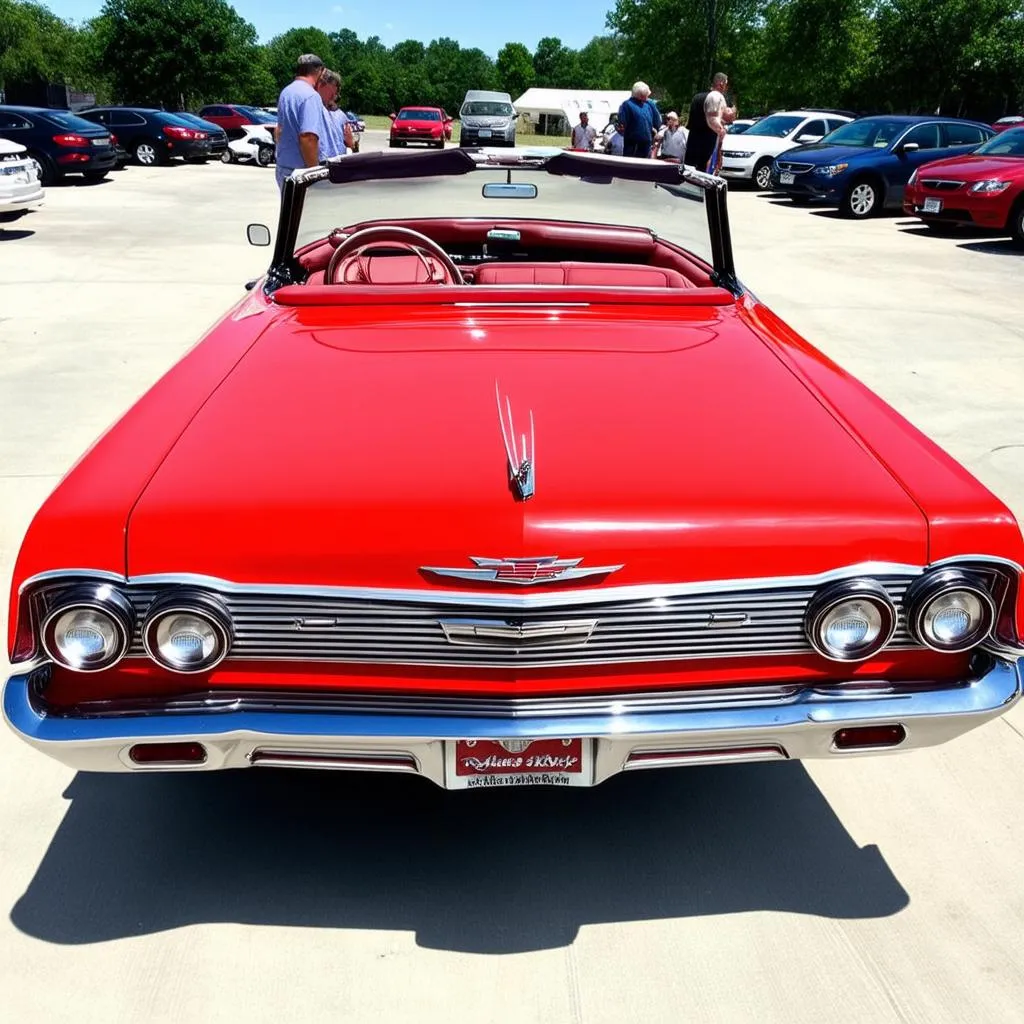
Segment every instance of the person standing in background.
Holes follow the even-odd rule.
[[[650,100],[651,90],[646,83],[639,81],[634,84],[631,97],[622,103],[618,112],[618,124],[623,127],[624,137],[623,155],[645,158],[650,157],[652,144],[656,131],[662,127],[662,120],[656,105]]]
[[[341,76],[333,70],[324,69],[316,88],[322,102],[325,129],[319,143],[319,156],[321,162],[351,152],[353,146],[353,138],[351,125],[345,113],[339,109],[336,101],[341,83]]]
[[[581,112],[579,125],[573,128],[571,136],[571,149],[578,150],[593,151],[596,137],[596,130],[589,123],[589,116],[587,112]]]
[[[656,158],[666,160],[670,159],[682,162],[687,142],[687,130],[681,126],[678,115],[675,111],[669,111],[665,116],[665,124],[656,137],[653,154]]]
[[[278,114],[276,157],[276,178],[279,189],[283,188],[283,181],[296,169],[315,166],[320,162],[320,139],[326,130],[323,103],[316,88],[325,69],[323,61],[316,54],[303,54],[297,61],[295,78],[279,95],[277,108]]]
[[[721,144],[727,133],[727,124],[736,118],[736,109],[729,107],[724,94],[728,83],[728,76],[720,72],[714,75],[710,89],[695,95],[692,101],[688,121],[689,134],[685,152],[684,163],[706,173],[716,173],[720,158]]]
[[[624,126],[619,122],[610,136],[608,140],[605,152],[610,155],[624,155]]]

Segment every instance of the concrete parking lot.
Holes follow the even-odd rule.
[[[846,761],[732,766],[619,777],[594,790],[447,794],[417,779],[266,772],[140,777],[75,775],[0,730],[0,988],[5,1021],[345,1021],[588,1022],[1001,1022],[1024,1021],[1024,886],[1024,707],[935,751]],[[17,547],[33,511],[86,446],[177,359],[265,267],[269,252],[245,244],[247,222],[275,223],[274,170],[219,164],[124,170],[100,185],[53,187],[44,208],[0,229],[0,582],[5,596]],[[741,190],[730,201],[740,276],[775,311],[960,459],[1024,518],[1024,258],[1007,242],[971,235],[938,238],[898,216],[855,224]]]

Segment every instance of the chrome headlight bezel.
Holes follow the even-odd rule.
[[[153,662],[170,672],[189,675],[209,672],[227,657],[233,641],[233,629],[229,612],[221,600],[209,592],[187,589],[179,589],[155,599],[147,612],[142,628],[142,639],[146,652]],[[173,615],[192,616],[210,627],[216,638],[216,645],[210,654],[197,663],[188,665],[176,662],[162,651],[159,638],[160,625]]]
[[[844,662],[859,662],[868,660],[883,650],[891,640],[897,628],[898,614],[894,601],[884,587],[874,579],[864,577],[840,581],[827,585],[817,592],[808,604],[804,621],[806,636],[816,652],[831,661]],[[877,612],[879,619],[878,631],[871,640],[847,651],[843,651],[829,645],[824,637],[829,615],[844,604],[857,601],[867,603]]]
[[[818,166],[814,169],[813,173],[819,176],[831,178],[843,173],[850,167],[847,161],[842,163]]]
[[[986,179],[974,183],[969,189],[969,193],[977,195],[999,195],[1004,192],[1011,186],[1012,182],[1008,180],[996,179]]]
[[[135,614],[130,601],[120,590],[107,583],[84,583],[75,586],[63,593],[42,619],[39,630],[39,642],[46,655],[56,664],[71,671],[87,673],[104,671],[114,666],[128,653],[134,628]],[[91,613],[107,619],[112,635],[112,643],[101,658],[77,663],[66,656],[57,641],[61,619],[78,612]]]
[[[961,569],[949,568],[926,573],[913,583],[905,595],[904,604],[908,628],[913,638],[930,649],[942,653],[961,653],[977,646],[991,636],[996,624],[997,614],[996,603],[989,589],[979,577]],[[958,591],[969,593],[981,603],[982,613],[979,623],[964,639],[955,643],[943,643],[929,630],[927,618],[929,609],[936,601]]]

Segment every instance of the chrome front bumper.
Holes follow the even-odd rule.
[[[592,772],[586,784],[595,785],[620,772],[642,768],[759,760],[845,757],[860,753],[893,752],[941,744],[1004,713],[1021,697],[1022,681],[1018,663],[997,658],[985,674],[972,681],[930,689],[859,683],[822,688],[788,688],[704,691],[698,694],[644,695],[644,700],[618,706],[614,700],[591,703],[596,710],[568,711],[569,702],[536,700],[520,715],[375,712],[366,700],[362,710],[319,711],[222,709],[68,717],[49,714],[34,694],[28,674],[10,677],[3,694],[4,717],[19,736],[32,746],[75,769],[89,771],[211,770],[262,765],[404,772],[420,775],[443,787],[447,786],[450,740],[583,737],[592,743]],[[195,742],[205,747],[205,761],[191,766],[136,764],[128,754],[135,743]],[[838,750],[833,739],[838,730],[872,725],[901,725],[907,735],[897,746],[876,750]]]

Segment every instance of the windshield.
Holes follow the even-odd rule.
[[[417,218],[470,218],[483,220],[499,231],[513,231],[516,221],[555,221],[583,225],[618,225],[647,229],[710,263],[713,259],[703,190],[686,182],[668,187],[652,183],[605,179],[592,181],[547,173],[541,168],[500,168],[489,166],[459,175],[351,182],[340,184],[321,181],[306,190],[295,248],[326,237],[336,230],[371,221],[413,227]],[[485,198],[481,192],[486,183],[509,183],[537,186],[537,198]],[[589,254],[564,254],[563,259],[587,259]]]
[[[402,110],[399,114],[397,120],[432,121],[441,121],[440,114],[437,110],[411,109],[413,110]]]
[[[797,126],[803,122],[804,118],[800,116],[786,115],[774,115],[763,118],[743,133],[752,136],[767,136],[779,138],[788,137]]]
[[[996,135],[973,151],[975,155],[1019,157],[1024,157],[1024,128],[1005,131]]]
[[[514,115],[514,109],[509,103],[489,101],[473,101],[463,105],[460,116],[499,116],[506,117]]]
[[[834,130],[822,139],[822,143],[832,145],[840,145],[863,148],[886,148],[900,135],[912,125],[907,122],[883,118],[864,118],[846,124]]]
[[[254,123],[264,124],[269,123],[276,123],[277,118],[269,113],[250,106],[237,106],[238,109],[251,118]]]
[[[84,118],[76,116],[72,114],[52,111],[48,111],[43,115],[44,119],[62,128],[74,131],[81,131],[85,129],[95,130],[98,124]]]

